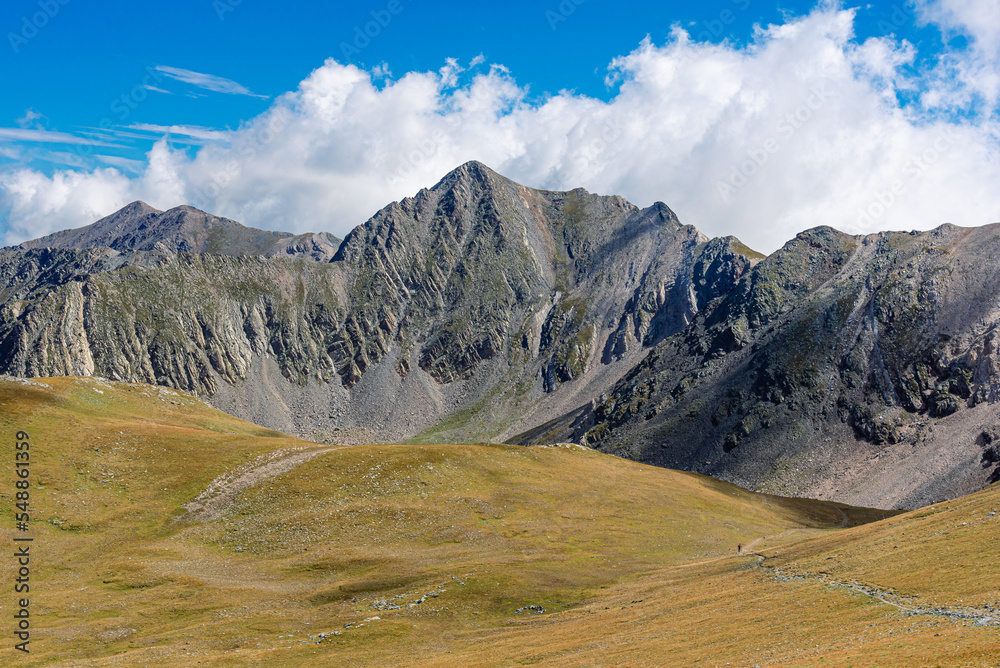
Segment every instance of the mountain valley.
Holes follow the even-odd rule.
[[[4,519],[3,535],[32,536],[31,652],[16,665],[96,666],[498,665],[692,665],[708,662],[737,666],[910,665],[994,666],[1000,601],[996,600],[998,487],[906,514],[754,493],[711,478],[640,464],[570,444],[528,447],[492,444],[320,446],[242,422],[185,393],[167,388],[92,379],[0,379],[3,429],[24,431],[31,444],[32,516],[28,535]],[[0,577],[13,578],[14,559],[0,561]],[[2,487],[0,503],[14,504],[10,486]]]

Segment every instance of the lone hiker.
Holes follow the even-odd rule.
[[[738,554],[741,554],[742,552],[742,544],[738,544]]]

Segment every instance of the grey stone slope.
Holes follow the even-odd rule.
[[[62,250],[36,249],[27,251],[0,250],[0,359],[6,374],[23,376],[98,375],[114,379],[161,384],[211,396],[221,385],[246,379],[253,358],[264,354],[274,358],[290,381],[301,382],[310,377],[330,378],[333,364],[316,344],[326,337],[324,329],[343,315],[342,297],[335,289],[341,274],[332,264],[297,260],[274,260],[213,255],[145,252],[125,254],[109,249]]]
[[[980,488],[999,477],[990,432],[999,421],[1000,371],[996,340],[1000,317],[1000,225],[969,229],[946,225],[928,233],[888,233],[856,238],[825,227],[804,232],[748,272],[734,289],[698,314],[691,326],[662,342],[604,397],[514,440],[578,440],[597,448],[650,463],[699,471],[752,487],[783,493],[815,495],[861,504],[912,507]]]

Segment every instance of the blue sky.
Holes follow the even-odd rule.
[[[475,156],[529,185],[620,192],[642,206],[662,198],[711,234],[736,232],[771,247],[791,230],[774,201],[787,194],[792,150],[847,151],[811,127],[779,129],[782,116],[810,99],[811,73],[795,73],[816,65],[824,49],[839,49],[842,62],[823,61],[839,73],[822,79],[840,87],[836,105],[819,100],[822,125],[858,131],[853,109],[874,103],[897,135],[863,159],[878,163],[890,148],[900,154],[871,168],[884,174],[839,213],[846,227],[883,227],[909,216],[906,193],[893,195],[895,175],[932,172],[907,163],[925,150],[921,131],[943,123],[958,131],[951,144],[988,145],[973,167],[995,167],[996,89],[988,80],[996,71],[996,27],[979,25],[993,19],[993,0],[918,0],[849,5],[792,1],[714,0],[699,3],[578,0],[475,6],[402,0],[346,3],[266,3],[255,0],[181,0],[173,4],[68,0],[8,0],[0,11],[0,64],[5,92],[0,98],[0,237],[13,241],[62,226],[84,224],[139,195],[164,208],[186,201],[264,228],[328,229],[342,235],[387,202],[434,183],[457,160]],[[624,104],[642,93],[663,96],[664,124],[682,123],[671,137],[679,148],[684,124],[699,125],[697,109],[669,109],[677,95],[712,106],[716,97],[701,98],[715,73],[728,97],[710,128],[691,129],[699,141],[682,148],[702,164],[700,200],[688,197],[682,165],[641,153],[639,108]],[[323,146],[323,155],[302,154],[304,164],[278,166],[283,176],[263,198],[260,183],[269,181],[265,161],[293,160],[273,146]],[[678,56],[708,77],[649,84]],[[812,201],[792,197],[784,218],[823,210],[832,195],[818,188]],[[990,222],[995,202],[958,208],[964,223]],[[355,107],[316,103],[339,86],[353,86]],[[787,139],[764,164],[740,170],[743,157]],[[933,160],[943,190],[965,176],[960,168]],[[418,127],[410,134],[386,143],[380,122]],[[260,128],[278,113],[283,138],[259,142]],[[762,200],[771,216],[724,222]],[[739,143],[740,132],[761,136],[716,158],[720,142]],[[481,146],[458,136],[482,121]],[[667,170],[662,183],[650,182],[641,165]],[[235,155],[242,164],[222,174],[208,163],[231,164]],[[319,191],[330,190],[337,199],[310,206]],[[378,158],[387,143],[400,146],[400,155]],[[564,137],[559,147],[545,142],[544,134]],[[452,125],[434,127],[437,117],[451,115]],[[967,193],[970,199],[988,190],[985,184]],[[601,141],[616,146],[592,154]],[[216,185],[198,190],[207,175]],[[604,121],[580,130],[598,116]]]
[[[398,0],[399,13],[389,11],[389,2],[300,2],[279,5],[252,0],[182,0],[170,4],[104,0],[96,7],[80,0],[50,0],[46,7],[58,8],[32,39],[22,42],[25,18],[33,23],[42,7],[37,0],[14,0],[4,4],[0,21],[7,39],[0,52],[6,94],[0,100],[0,124],[13,128],[29,109],[43,115],[40,123],[47,129],[74,133],[98,127],[106,119],[117,125],[152,124],[232,128],[264,111],[272,98],[294,88],[328,57],[369,69],[386,63],[393,72],[438,70],[448,57],[467,63],[480,54],[489,62],[503,64],[537,98],[566,89],[606,99],[614,92],[604,82],[611,59],[633,50],[647,34],[655,41],[664,41],[675,23],[685,27],[699,41],[747,43],[756,24],[780,23],[788,16],[809,13],[814,3],[797,1],[779,3],[756,0],[710,0],[703,2],[635,2],[625,10],[610,0],[515,2],[503,6]],[[879,34],[891,31],[921,45],[924,54],[934,54],[940,49],[940,33],[929,27],[919,28],[901,0],[874,4],[859,12],[858,33]],[[213,92],[172,78],[156,67],[171,67],[230,79],[263,98]],[[133,141],[113,153],[139,159],[153,142]],[[357,35],[380,17],[386,24],[373,39]],[[58,165],[38,162],[37,167],[50,170]],[[168,93],[141,88],[145,84]]]

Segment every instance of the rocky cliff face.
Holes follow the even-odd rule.
[[[306,377],[330,378],[333,364],[320,346],[327,334],[322,328],[342,317],[343,307],[334,287],[340,275],[337,267],[301,260],[272,260],[196,254],[150,253],[123,254],[110,249],[67,250],[39,249],[26,251],[0,251],[0,276],[4,277],[0,315],[0,352],[4,373],[21,376],[95,375],[118,379],[167,385],[213,396],[221,384],[245,380],[255,356],[271,355],[291,381],[303,382]]]
[[[989,455],[989,428],[998,421],[994,404],[1000,394],[996,338],[1000,312],[997,288],[1000,284],[1000,225],[966,230],[949,225],[924,233],[887,233],[855,238],[824,227],[805,232],[753,268],[725,297],[699,313],[691,326],[663,342],[601,400],[549,426],[549,436],[583,441],[591,446],[657,464],[688,468],[778,492],[819,494],[858,502],[912,506],[978,488],[999,476]]]
[[[183,206],[162,214],[138,203],[85,229],[61,233],[0,253],[0,371],[18,376],[99,375],[121,380],[152,382],[201,393],[225,409],[273,428],[343,440],[394,440],[409,437],[443,440],[505,437],[552,418],[608,389],[655,344],[685,328],[702,307],[733,288],[758,257],[733,239],[708,240],[661,204],[642,210],[617,197],[601,197],[579,190],[566,193],[533,190],[507,180],[476,162],[455,170],[433,188],[387,207],[348,236],[328,262],[308,251],[317,240],[276,239]],[[271,252],[296,246],[302,253]]]

